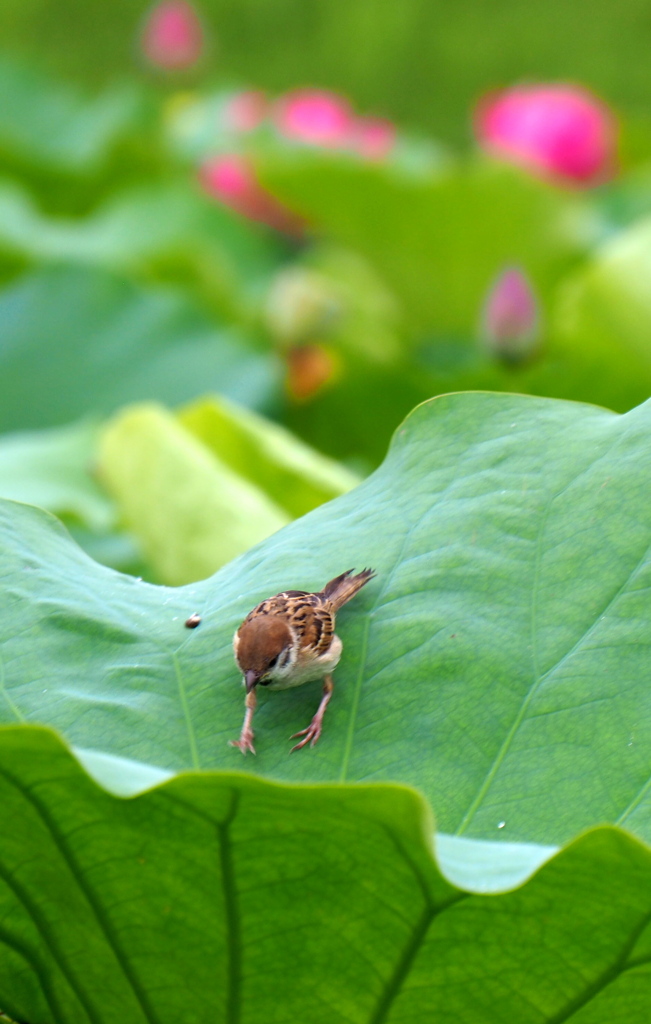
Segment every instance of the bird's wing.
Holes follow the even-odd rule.
[[[252,610],[245,621],[261,615],[276,615],[287,620],[301,640],[301,645],[311,651],[317,657],[326,652],[330,646],[334,634],[335,617],[327,601],[319,594],[297,591],[287,591],[266,599]]]
[[[353,576],[353,569],[347,571],[329,582],[318,596],[328,603],[334,614],[346,603],[367,583],[376,575],[374,570],[367,568]]]
[[[329,649],[334,633],[335,619],[330,609],[318,594],[290,591],[279,595],[274,600],[278,602],[278,613],[284,615],[300,638],[302,647],[313,652],[314,656],[318,657]]]

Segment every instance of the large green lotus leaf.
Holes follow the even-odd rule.
[[[223,398],[213,396],[193,403],[178,412],[181,423],[207,446],[233,470],[262,490],[293,517],[302,515],[322,503],[350,490],[359,482],[359,478],[333,460],[325,457],[284,428]]]
[[[145,404],[128,408],[117,415],[104,429],[98,453],[98,472],[116,501],[124,522],[141,543],[143,550],[159,581],[175,585],[202,579],[288,523],[291,517],[258,486],[230,467],[228,463],[182,426],[175,417],[160,406]]]
[[[0,110],[0,152],[51,170],[78,173],[95,169],[106,157],[118,138],[128,130],[133,131],[137,119],[138,99],[133,86],[121,86],[108,89],[94,97],[84,95],[74,87],[41,74],[33,68],[4,56],[0,60],[0,90],[3,100]]]
[[[430,851],[431,824],[424,802],[412,791],[394,786],[283,787],[235,774],[187,774],[131,799],[119,799],[96,786],[54,736],[38,729],[5,729],[0,735],[0,796],[6,823],[0,854],[0,1007],[14,1018],[41,1024],[197,1024],[204,1021],[314,1020],[315,1024],[373,1024],[425,1020],[536,1024],[572,1019],[583,1024],[610,1024],[615,1019],[646,1024],[651,990],[649,963],[651,853],[637,841],[614,829],[599,829],[572,843],[519,890],[488,896],[459,891],[442,878]]]
[[[415,329],[471,334],[476,330],[486,292],[497,274],[509,263],[524,266],[544,298],[564,269],[585,243],[583,222],[574,199],[514,169],[486,163],[461,164],[431,175],[410,176],[389,166],[370,165],[307,151],[284,161],[277,158],[264,167],[265,178],[278,194],[336,240],[363,254],[382,275],[397,296],[404,300],[405,309]]]
[[[197,307],[173,291],[140,288],[106,271],[75,266],[57,266],[33,272],[0,294],[0,430],[35,428],[64,424],[89,413],[107,413],[129,401],[155,399],[171,404],[187,401],[210,388],[250,405],[263,404],[275,386],[276,371],[270,358],[255,350],[242,335],[216,327]]]
[[[114,525],[115,514],[111,501],[98,484],[91,471],[95,459],[98,433],[98,425],[90,421],[83,421],[76,424],[39,431],[26,431],[0,436],[0,497],[38,505],[62,517],[70,517],[94,531],[106,531]]]
[[[289,781],[386,780],[415,784],[431,799],[443,832],[508,841],[562,842],[593,823],[624,822],[644,837],[651,837],[650,761],[651,723],[649,615],[651,611],[648,492],[651,467],[651,404],[620,416],[598,408],[520,396],[471,394],[441,397],[418,408],[400,428],[384,465],[359,487],[288,526],[208,580],[175,590],[151,586],[96,565],[41,511],[9,503],[0,505],[0,653],[4,667],[0,707],[5,720],[50,723],[75,744],[166,768],[233,768]],[[262,690],[256,720],[257,757],[244,757],[227,743],[240,733],[243,693],[230,649],[233,632],[254,603],[284,588],[315,589],[350,566],[374,565],[378,576],[341,612],[337,627],[345,646],[323,735],[317,747],[289,755],[290,734],[307,725],[320,697],[318,683],[275,694]],[[197,611],[203,624],[190,632],[183,621]]]
[[[435,836],[436,857],[443,873],[454,886],[475,892],[502,892],[519,887],[559,851],[559,846],[520,842],[499,842],[474,839],[437,832]],[[173,772],[118,756],[87,749],[75,747],[73,751],[77,759],[92,778],[109,792],[122,797],[135,796],[173,777]]]

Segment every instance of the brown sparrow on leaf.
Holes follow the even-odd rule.
[[[330,581],[321,592],[285,591],[265,600],[251,611],[234,635],[233,646],[236,661],[243,674],[243,684],[246,688],[245,715],[239,740],[230,742],[244,753],[251,751],[254,755],[252,721],[256,704],[255,687],[259,684],[273,690],[290,688],[323,677],[323,695],[316,714],[307,728],[295,734],[292,738],[304,737],[290,752],[301,748],[310,742],[313,747],[320,736],[323,718],[334,687],[330,673],[335,669],[342,655],[342,642],[334,632],[336,614],[375,574],[373,570],[365,569],[353,577],[351,569]]]

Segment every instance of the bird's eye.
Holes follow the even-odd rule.
[[[276,664],[279,656],[275,656],[268,664],[268,668],[274,668]]]

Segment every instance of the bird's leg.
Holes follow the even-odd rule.
[[[321,735],[322,723],[326,708],[334,690],[334,685],[331,675],[325,675],[323,685],[323,695],[317,711],[310,724],[307,728],[293,735],[291,738],[297,738],[304,735],[304,738],[291,749],[290,753],[301,748],[309,743],[313,748]]]
[[[246,695],[245,704],[245,715],[239,740],[235,741],[229,741],[231,745],[240,749],[244,755],[250,750],[255,755],[255,749],[252,742],[254,737],[252,726],[253,715],[256,707],[256,700],[255,689],[251,689]]]

